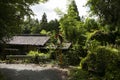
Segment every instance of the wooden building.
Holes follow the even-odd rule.
[[[45,51],[45,52],[49,50],[50,49],[60,49],[64,51],[69,49],[71,47],[71,43],[62,43],[64,44],[60,47],[59,47],[56,45],[47,45],[45,44],[50,43],[50,37],[45,35],[15,35],[17,36],[13,36],[9,41],[8,43],[7,41],[7,48],[6,46],[5,50],[7,54],[17,55],[22,54],[22,55],[27,53],[32,50],[35,51]]]
[[[7,47],[5,49],[7,53],[14,54],[25,54],[31,50],[38,50],[40,46],[41,47],[45,46],[45,44],[49,41],[50,37],[45,35],[15,35],[17,36],[13,36],[9,41],[8,43],[7,41]]]

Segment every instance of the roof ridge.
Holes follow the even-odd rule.
[[[16,35],[13,36],[47,36],[49,35],[41,34],[18,34]]]

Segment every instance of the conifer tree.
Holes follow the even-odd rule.
[[[41,31],[42,29],[47,30],[48,26],[47,16],[45,12],[42,16],[42,18],[40,22],[40,23]]]
[[[68,17],[70,17],[77,20],[80,20],[80,18],[77,6],[75,1],[73,0],[71,0],[69,5],[68,9],[67,13],[68,11]]]
[[[70,0],[70,3],[68,7],[67,14],[63,15],[65,16],[61,18],[60,22],[60,26],[61,30],[63,33],[63,34],[68,41],[75,43],[81,41],[78,39],[81,39],[81,34],[84,30],[83,31],[81,27],[82,25],[82,21],[81,23],[79,13],[77,7],[77,6],[74,0]]]

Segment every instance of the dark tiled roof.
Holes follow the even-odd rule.
[[[57,45],[49,45],[44,47],[40,47],[40,49],[59,49],[66,50],[70,48],[71,47],[71,43],[63,43],[61,47],[59,46],[58,48]]]
[[[13,38],[11,38],[11,40],[6,44],[17,45],[33,45],[40,46],[44,46],[44,44],[51,38],[48,36],[35,36],[33,35],[29,36],[31,35],[27,36],[23,35],[24,36],[13,36]]]
[[[62,45],[61,49],[69,49],[71,45],[71,43],[63,43],[63,47]]]

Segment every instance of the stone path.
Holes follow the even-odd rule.
[[[66,80],[67,76],[67,71],[66,69],[62,69],[57,67],[52,67],[51,65],[43,66],[32,64],[0,64],[0,72],[5,75],[7,80]]]

